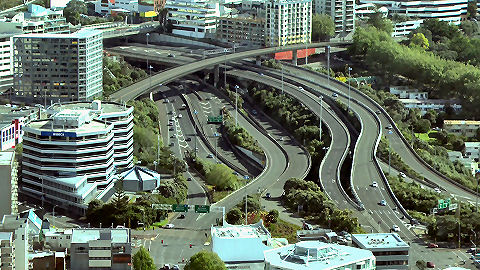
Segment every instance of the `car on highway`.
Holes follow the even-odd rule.
[[[378,203],[382,206],[386,206],[387,204],[385,200],[382,200]]]
[[[267,198],[267,199],[271,198],[271,194],[270,193],[266,193],[265,198]]]
[[[207,155],[207,158],[213,158],[213,153],[212,155],[211,153]]]
[[[263,76],[265,75],[261,72],[257,73],[261,76]]]
[[[372,182],[371,186],[376,188],[377,186],[378,188],[378,184],[375,180],[374,182]]]
[[[431,243],[427,246],[430,248],[438,248],[438,244],[432,243]]]
[[[168,129],[170,130],[168,131],[174,131],[174,128],[172,127]]]
[[[168,223],[170,224],[166,224],[165,227],[165,228],[169,229],[174,228],[174,224]]]
[[[433,262],[429,261],[428,263],[427,261],[427,268],[435,268],[435,264]]]
[[[441,192],[440,188],[436,187],[435,189],[434,187],[434,191],[437,193],[441,193]]]
[[[392,125],[390,125],[386,127],[386,129],[391,130],[393,129]]]
[[[193,178],[189,177],[188,176],[187,181],[192,181],[192,179]]]
[[[298,88],[299,90],[303,90],[305,89],[301,86],[299,86]]]
[[[164,103],[169,103],[169,100],[165,98],[164,101]]]
[[[400,230],[399,226],[397,225],[393,225],[392,230],[394,232],[399,232]]]
[[[185,214],[181,214],[181,216],[180,214],[178,218],[180,219],[184,219],[185,218]]]
[[[406,178],[406,174],[402,172],[399,173],[399,174],[402,178]]]
[[[332,96],[332,97],[337,98],[338,96],[338,94],[337,93],[333,93]]]
[[[186,104],[182,104],[181,109],[184,109],[188,106]]]
[[[382,111],[378,110],[376,112],[377,115],[381,114],[381,112]]]
[[[256,109],[252,110],[252,113],[253,115],[257,115],[259,113],[255,110]]]
[[[180,114],[176,117],[178,118],[182,118],[182,114]]]
[[[170,53],[169,52],[168,57],[170,57],[174,58],[175,56],[175,54]]]
[[[190,142],[192,139],[189,137],[188,136],[185,140],[188,142]]]
[[[172,148],[174,146],[174,142],[171,142],[170,145]]]
[[[176,134],[172,134],[171,137],[171,138],[175,138],[176,136]]]

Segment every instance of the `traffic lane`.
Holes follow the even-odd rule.
[[[475,201],[475,196],[468,192],[445,180],[437,175],[417,161],[416,157],[410,151],[404,143],[399,134],[394,131],[389,136],[390,144],[393,150],[398,153],[405,163],[413,169],[431,181],[444,188],[449,192],[471,201]],[[285,66],[284,71],[292,72],[297,76],[301,76],[302,78],[306,78],[320,84],[328,85],[328,80],[322,76],[313,74],[303,70],[289,66]],[[350,91],[352,100],[358,100],[376,112],[377,108],[376,105],[355,91]],[[330,83],[330,88],[339,92],[346,94],[348,94],[348,87],[337,84],[333,80]],[[383,128],[391,125],[383,113],[379,115]]]
[[[349,145],[348,133],[339,121],[331,115],[328,105],[324,103],[325,111],[322,115],[323,121],[328,127],[330,131],[330,134],[336,134],[332,138],[331,150],[325,158],[326,161],[322,169],[321,176],[321,180],[328,196],[334,200],[339,208],[346,209],[354,209],[345,199],[336,182],[337,180],[337,168],[344,154],[347,150]],[[303,103],[315,114],[319,117],[320,104],[316,98],[311,96],[313,95],[298,90],[298,86],[294,86],[289,83],[284,82],[284,91],[290,94]],[[269,77],[265,75],[262,76],[255,72],[239,70],[233,70],[228,74],[247,79],[257,81],[269,85],[278,89],[281,89],[282,84],[281,80]]]

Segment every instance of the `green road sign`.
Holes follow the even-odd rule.
[[[219,116],[208,116],[208,122],[211,123],[221,123],[224,121],[222,121],[223,119],[221,115]]]
[[[172,211],[175,212],[188,212],[188,205],[174,204],[172,206]]]
[[[443,209],[448,208],[451,202],[451,199],[447,199],[445,200],[441,199],[439,200],[438,201],[438,207],[436,208],[441,209]]]
[[[210,211],[210,206],[208,205],[195,205],[195,213],[209,213]]]

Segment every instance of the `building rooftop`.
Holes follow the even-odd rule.
[[[444,120],[444,125],[480,125],[480,121],[468,120]]]
[[[61,33],[57,34],[53,33],[36,33],[24,34],[15,36],[15,37],[22,38],[52,38],[56,39],[65,38],[69,38],[73,39],[84,38],[89,37],[95,35],[101,35],[103,31],[91,29],[82,29],[78,31],[73,33],[67,34],[69,33]]]
[[[318,241],[304,241],[298,243],[285,246],[280,248],[264,251],[265,258],[265,262],[273,266],[282,266],[282,268],[295,269],[339,269],[343,266],[349,266],[357,263],[360,265],[369,264],[365,269],[369,269],[375,262],[375,258],[371,251],[352,247],[334,244],[330,244]]]
[[[129,229],[124,228],[120,229],[115,229],[105,228],[103,229],[93,228],[91,229],[73,229],[72,238],[71,243],[87,243],[93,240],[100,240],[100,233],[110,233],[110,240],[112,240],[112,243],[129,243]]]
[[[149,169],[137,166],[135,166],[121,173],[120,172],[120,177],[121,177],[123,181],[136,181],[143,182],[143,181],[155,179],[156,180],[160,180],[160,175],[157,173]]]
[[[352,241],[356,243],[361,248],[370,250],[375,249],[380,249],[409,248],[409,245],[403,241],[397,233],[377,233],[373,234],[352,234]]]
[[[465,147],[468,148],[474,147],[478,147],[480,146],[480,142],[463,142],[465,143]]]
[[[11,165],[15,155],[15,152],[11,151],[13,152],[0,152],[0,165]]]
[[[270,233],[268,231],[263,225],[263,221],[261,219],[257,224],[243,225],[234,225],[226,224],[225,226],[211,227],[211,233],[217,237],[222,238],[253,238],[270,237]]]
[[[78,127],[59,126],[53,125],[53,119],[43,119],[41,120],[36,120],[29,123],[25,128],[26,131],[37,133],[39,133],[34,131],[44,132],[59,133],[63,133],[63,136],[68,137],[77,137],[76,133],[103,133],[104,129],[113,128],[113,125],[110,125],[98,120],[93,120]],[[49,136],[48,134],[44,136]]]
[[[0,241],[6,241],[4,240],[10,241],[12,240],[13,234],[12,232],[0,232]]]
[[[422,100],[416,99],[399,99],[402,103],[419,104],[427,103],[430,104],[460,104],[460,101],[456,100],[438,99],[420,99]]]
[[[59,111],[67,109],[76,110],[94,110],[92,102],[70,102],[68,103],[55,103],[47,109],[50,111]],[[103,101],[100,103],[101,107],[101,113],[104,114],[116,113],[125,112],[132,110],[133,112],[133,107],[131,106],[123,105],[119,103],[111,102],[105,102]]]

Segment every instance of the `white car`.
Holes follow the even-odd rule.
[[[397,232],[401,231],[400,230],[399,226],[395,225],[393,225],[392,230],[392,231]]]
[[[371,186],[376,188],[377,186],[378,188],[378,183],[374,181],[371,185]]]
[[[300,89],[298,90],[304,90],[302,86],[297,87]]]
[[[442,193],[441,192],[440,188],[436,187],[435,189],[434,187],[434,191],[438,193]]]
[[[174,228],[174,224],[167,224],[166,223],[165,228],[169,229]]]
[[[402,178],[406,178],[406,177],[405,173],[401,172],[399,173]]]
[[[182,118],[182,114],[180,114],[176,117],[181,118]]]

